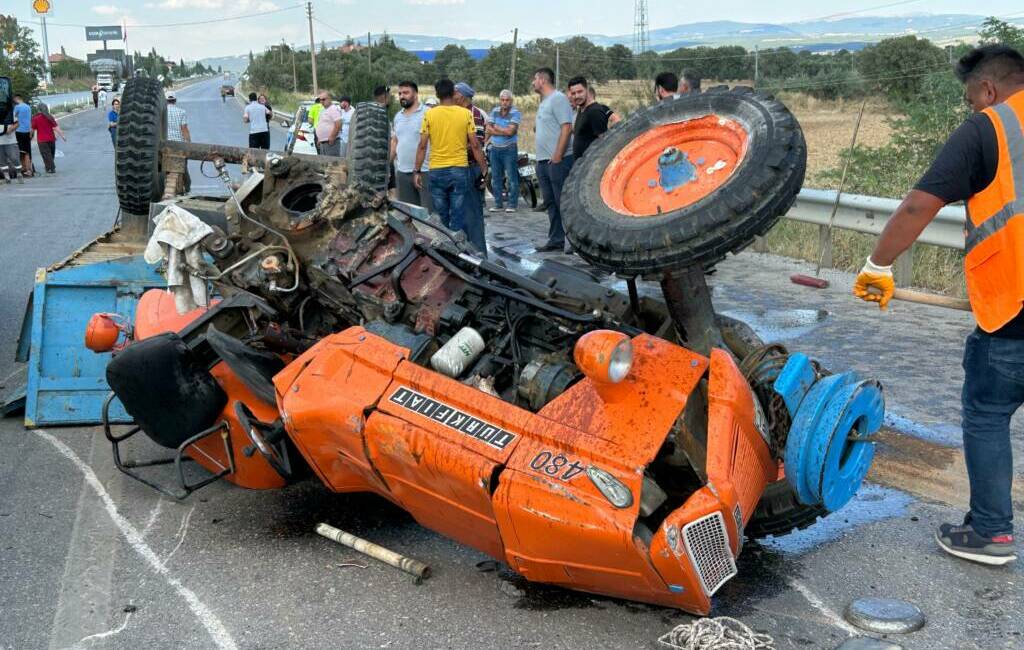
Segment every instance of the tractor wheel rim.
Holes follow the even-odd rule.
[[[748,133],[745,127],[737,121],[712,114],[698,118],[657,126],[647,131],[623,147],[606,168],[601,179],[600,192],[605,204],[618,213],[633,217],[653,217],[689,206],[712,193],[725,183],[741,165],[747,150]]]

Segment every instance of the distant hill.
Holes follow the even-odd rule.
[[[775,24],[716,21],[684,24],[651,30],[649,34],[651,49],[663,52],[681,47],[735,45],[769,47],[789,47],[800,50],[827,51],[843,48],[855,50],[885,38],[909,34],[918,34],[939,43],[976,37],[977,28],[985,19],[984,15],[964,14],[920,14],[895,17],[869,16],[844,17],[835,19]],[[491,46],[500,45],[499,41],[484,39],[460,39],[438,36],[407,34],[388,34],[399,47],[415,52],[423,60],[433,60],[433,53],[451,43],[469,49],[475,58],[481,58]],[[244,71],[248,63],[248,54],[202,59],[202,63],[234,72]],[[599,45],[608,46],[618,43],[632,46],[633,34],[611,35],[585,34],[587,38]],[[342,40],[325,41],[326,47],[337,47],[343,44]],[[371,35],[375,41],[381,34]]]

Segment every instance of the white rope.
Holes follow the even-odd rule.
[[[701,618],[690,624],[682,624],[657,639],[660,645],[676,650],[775,650],[774,641],[770,635],[758,633],[740,621],[730,617]]]

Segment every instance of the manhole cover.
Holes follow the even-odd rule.
[[[849,605],[846,611],[846,619],[855,626],[870,632],[885,634],[906,634],[917,630],[923,627],[925,623],[925,617],[918,607],[908,602],[896,599],[874,598],[869,597],[856,600]]]

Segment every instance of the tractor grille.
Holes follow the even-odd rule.
[[[715,512],[692,522],[683,527],[683,537],[688,554],[697,572],[706,595],[711,596],[728,580],[737,574],[735,561],[729,548],[727,532],[721,512]]]

